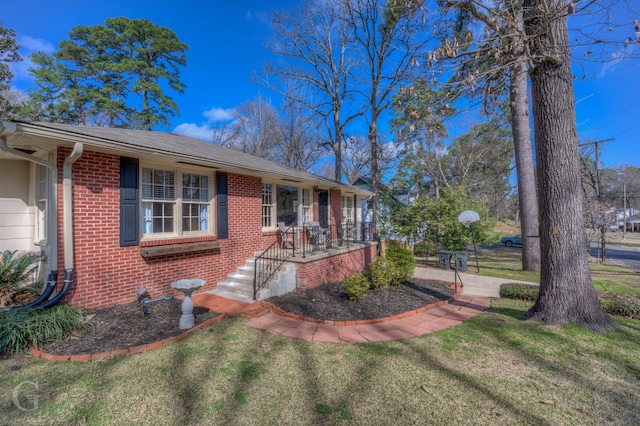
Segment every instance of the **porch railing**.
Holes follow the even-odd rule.
[[[354,223],[350,222],[326,226],[316,225],[312,223],[301,226],[290,226],[278,231],[277,239],[266,250],[256,257],[254,275],[254,301],[260,289],[264,288],[273,277],[291,257],[300,257],[304,258],[318,253],[340,247],[348,247],[358,242],[371,241],[377,241],[377,232],[371,222]]]
[[[361,222],[355,223],[349,222],[325,226],[321,226],[316,223],[312,222],[301,226],[290,226],[288,233],[287,238],[294,241],[291,248],[292,256],[306,257],[324,251],[339,247],[347,247],[353,243],[365,241],[375,241],[377,238],[377,233],[372,223],[366,222]]]
[[[266,285],[271,279],[281,268],[288,259],[293,255],[293,251],[284,244],[282,239],[279,235],[277,240],[272,243],[266,250],[256,257],[254,271],[253,294],[253,299],[256,300],[259,290],[265,287]]]

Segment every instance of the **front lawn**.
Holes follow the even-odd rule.
[[[250,329],[238,318],[219,322],[176,344],[152,352],[100,362],[55,364],[25,355],[0,360],[2,424],[83,424],[106,425],[139,424],[181,425],[186,424],[220,425],[391,424],[402,425],[425,424],[556,424],[563,425],[638,424],[640,414],[640,321],[618,320],[627,327],[602,336],[572,325],[552,326],[520,321],[529,305],[520,301],[495,299],[490,310],[457,327],[407,340],[364,344],[321,344],[293,340]],[[24,410],[16,408],[15,398]]]
[[[522,271],[521,249],[500,247],[491,249],[479,249],[478,253],[480,268],[480,275],[534,282],[539,282],[541,274],[534,272]],[[627,268],[606,263],[590,262],[589,266],[594,285],[597,290],[626,293],[640,294],[640,272]],[[476,270],[470,266],[470,271]],[[470,255],[470,265],[472,260]]]

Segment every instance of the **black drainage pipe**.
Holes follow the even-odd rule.
[[[60,292],[59,292],[52,298],[39,305],[35,306],[34,309],[42,309],[50,307],[58,303],[66,294],[70,288],[73,281],[73,269],[65,269],[65,278],[64,282],[63,287]]]

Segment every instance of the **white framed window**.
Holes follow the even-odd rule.
[[[275,203],[273,191],[273,185],[268,183],[262,183],[262,228],[272,228],[276,226],[273,220],[275,207]]]
[[[211,204],[210,177],[205,174],[188,171],[174,170],[168,170],[157,168],[142,168],[142,226],[144,235],[179,235],[199,233],[211,233]]]
[[[47,240],[47,219],[48,218],[47,211],[49,191],[49,170],[47,167],[38,164],[36,167],[36,209],[37,207],[36,216],[36,241],[42,242]]]
[[[313,200],[311,196],[311,190],[307,188],[301,188],[301,206],[300,211],[301,215],[300,219],[300,223],[304,224],[313,220],[312,213],[313,210],[312,207]]]
[[[342,222],[345,223],[349,222],[354,223],[354,200],[353,196],[347,196],[342,196],[341,198],[342,218]]]
[[[288,226],[297,226],[309,221],[313,220],[312,211],[313,200],[310,189],[295,186],[270,183],[262,183],[262,225],[263,229],[274,229],[279,221]]]
[[[183,173],[182,196],[182,211],[183,232],[196,231],[208,231],[209,201],[209,181],[208,176],[189,173]]]

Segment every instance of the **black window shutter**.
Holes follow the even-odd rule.
[[[228,226],[228,192],[227,173],[217,173],[216,176],[217,223],[217,237],[220,239],[225,239],[229,237]]]
[[[139,187],[139,159],[120,157],[120,245],[121,247],[138,245],[140,240],[140,229],[139,198],[140,194]]]

